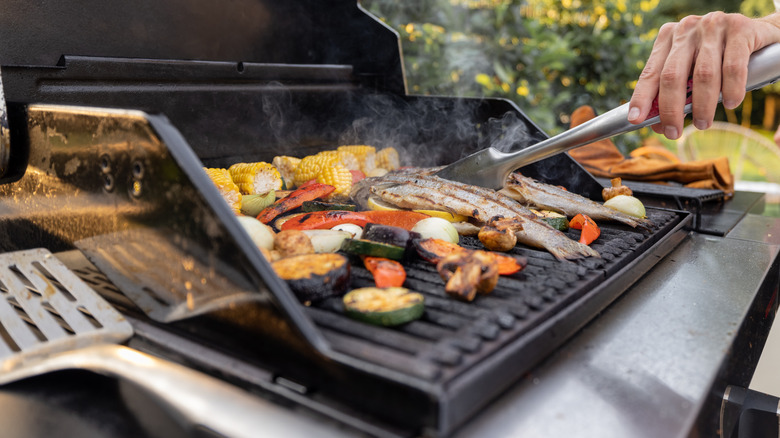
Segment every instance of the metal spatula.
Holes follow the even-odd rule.
[[[46,249],[35,249],[17,252],[0,254],[0,385],[54,371],[69,369],[83,369],[133,382],[156,396],[191,426],[204,428],[228,437],[256,437],[260,433],[267,436],[289,436],[289,424],[295,424],[300,436],[334,436],[330,432],[301,421],[292,413],[216,379],[185,367],[115,344],[127,340],[134,332],[129,322]]]
[[[628,122],[629,103],[626,103],[576,127],[529,147],[515,152],[505,153],[491,147],[472,154],[440,170],[436,175],[443,178],[473,185],[499,190],[504,184],[509,174],[516,169],[570,149],[658,123],[660,119],[657,115],[635,125]],[[751,56],[748,66],[747,90],[750,91],[774,82],[780,78],[780,44],[773,44],[756,52]],[[684,110],[685,114],[691,113],[691,104],[687,103]]]

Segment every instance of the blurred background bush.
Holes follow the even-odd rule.
[[[401,38],[409,90],[412,94],[503,97],[514,101],[528,116],[548,133],[553,134],[568,128],[570,112],[586,103],[602,113],[627,101],[649,54],[658,29],[664,23],[691,14],[704,14],[711,11],[740,12],[753,16],[765,15],[773,10],[772,0],[746,0],[742,3],[721,0],[450,0],[362,0],[361,4],[396,30]],[[738,110],[727,112],[720,107],[716,118],[769,131],[775,127],[775,97],[780,88],[768,87],[752,93]],[[649,129],[615,138],[619,148],[626,154],[641,144],[643,138],[654,135]]]

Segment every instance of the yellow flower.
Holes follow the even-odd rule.
[[[633,24],[638,27],[642,25],[643,21],[643,20],[642,16],[638,14],[634,14],[633,19]]]
[[[475,81],[479,84],[483,86],[488,88],[492,85],[491,81],[491,77],[486,74],[482,73],[475,75]]]
[[[405,30],[408,34],[412,34],[414,31],[414,24],[412,23],[410,23],[405,26]]]

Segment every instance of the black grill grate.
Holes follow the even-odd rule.
[[[309,398],[308,403],[353,413],[340,419],[358,426],[368,420],[374,425],[386,424],[388,429],[403,427],[415,434],[426,428],[436,434],[447,434],[554,349],[641,276],[645,270],[633,266],[642,259],[658,257],[655,245],[681,229],[689,216],[679,211],[648,209],[653,229],[640,230],[621,225],[601,224],[601,236],[592,245],[603,258],[566,262],[556,261],[548,252],[517,246],[511,253],[526,257],[528,265],[519,273],[501,278],[495,290],[468,304],[446,296],[440,277],[432,264],[419,260],[407,263],[407,286],[426,295],[426,311],[420,320],[394,328],[372,326],[344,317],[340,298],[329,299],[304,309],[335,351],[368,366],[340,365],[288,351],[289,345],[269,343],[254,332],[268,321],[252,319],[253,305],[240,305],[224,316],[205,315],[172,324],[155,323],[131,308],[132,304],[93,266],[85,266],[86,260],[64,257],[65,263],[115,304],[149,324],[162,328],[171,336],[165,342],[154,336],[134,346],[157,354],[172,355],[174,359],[231,380],[255,386],[233,370],[234,360],[246,361],[284,381],[295,382]],[[183,340],[196,342],[222,359],[203,364],[204,359],[177,346]],[[373,285],[371,276],[360,263],[352,263],[352,288]],[[482,248],[476,237],[463,237],[461,243],[465,247]],[[569,230],[569,237],[577,239],[579,231]],[[267,384],[254,390],[268,391]]]

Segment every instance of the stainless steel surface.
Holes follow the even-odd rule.
[[[2,78],[2,72],[0,69],[0,178],[4,175],[8,167],[10,156],[10,134],[7,109],[4,94]]]
[[[189,240],[178,246],[173,244],[163,233],[148,229],[136,229],[95,236],[75,242],[76,247],[136,304],[142,311],[155,320],[165,322],[176,321],[217,309],[223,309],[241,302],[264,301],[264,295],[253,292],[248,285],[237,286],[229,277],[211,275],[216,264],[221,272],[230,272],[232,268],[217,260],[211,260],[210,266],[204,263],[208,258],[206,251],[195,242]],[[170,260],[182,260],[172,270]],[[188,253],[182,253],[181,246],[188,248]],[[241,275],[233,275],[232,278],[241,279]]]
[[[32,363],[45,359],[51,354],[80,348],[102,343],[116,343],[126,341],[133,333],[131,325],[112,307],[65,266],[46,249],[35,249],[0,254],[0,357],[0,384],[16,380],[16,373],[26,376],[36,375],[31,370]]]
[[[258,436],[313,437],[342,437],[344,433],[319,426],[314,422],[303,420],[294,413],[218,380],[180,365],[165,361],[127,347],[115,345],[100,345],[69,352],[59,353],[25,367],[35,375],[63,369],[86,369],[106,375],[125,379],[136,384],[158,397],[191,424],[197,425],[231,438],[253,438]],[[14,380],[31,374],[12,372],[1,375],[3,379]]]
[[[507,177],[513,170],[576,147],[655,124],[661,119],[657,116],[650,118],[639,124],[630,124],[627,119],[630,104],[626,103],[582,124],[527,148],[518,151],[506,153],[491,147],[475,153],[456,162],[437,172],[439,177],[494,189],[501,189]],[[780,78],[780,44],[773,44],[752,55],[748,67],[747,90],[752,90],[773,82]],[[691,103],[684,107],[685,114],[691,113]]]
[[[291,414],[224,382],[187,368],[114,343],[125,342],[133,333],[133,328],[125,318],[45,248],[0,254],[0,362],[0,385],[59,370],[82,369],[127,380],[147,390],[169,406],[192,427],[204,427],[228,437],[255,437],[260,430],[273,436],[280,436],[286,426],[285,415],[294,418]],[[327,436],[326,432],[312,426],[305,431],[301,429],[301,436]],[[259,414],[274,411],[270,419]]]
[[[646,276],[577,336],[456,435],[460,437],[501,437],[518,435],[540,437],[666,437],[687,436],[710,390],[720,366],[768,268],[778,253],[778,247],[745,240],[711,237],[693,234],[660,263]]]

